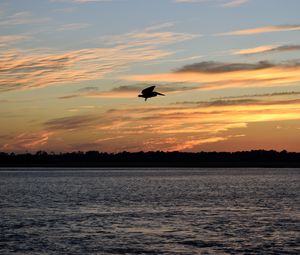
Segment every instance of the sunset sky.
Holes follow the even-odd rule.
[[[40,150],[57,152],[99,150],[108,152],[161,150],[166,151],[232,151],[258,149],[300,151],[300,0],[0,0],[0,151],[11,152],[34,152]],[[156,84],[156,90],[167,95],[150,99],[146,102],[137,96],[143,88]]]

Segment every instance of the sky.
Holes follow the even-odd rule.
[[[41,150],[51,152],[85,151],[94,150],[105,152],[138,151],[234,151],[264,149],[300,151],[300,0],[295,0],[25,0],[0,0],[0,152],[33,152]],[[141,90],[154,84],[156,90],[167,95],[144,100],[138,96]]]

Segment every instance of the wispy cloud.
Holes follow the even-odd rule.
[[[83,129],[87,128],[93,124],[97,118],[97,116],[93,115],[77,115],[79,116],[74,116],[59,118],[51,120],[45,123],[45,127],[46,126],[48,130],[55,130],[57,131],[62,130],[66,130],[70,131],[75,130],[80,128]]]
[[[148,63],[148,65],[158,64],[162,63],[175,62],[185,62],[198,59],[203,58],[203,56],[199,55],[194,56],[178,58],[163,59],[163,60],[152,61],[151,63]]]
[[[86,150],[95,149],[115,152],[124,150],[133,151],[161,150],[170,151],[178,150],[191,151],[198,151],[207,145],[241,137],[245,128],[252,123],[259,123],[271,121],[281,121],[300,120],[300,99],[273,100],[265,98],[261,100],[219,100],[207,102],[183,102],[173,105],[155,106],[151,105],[122,107],[100,112],[93,108],[88,113],[51,119],[43,123],[41,132],[24,133],[8,137],[0,137],[4,145],[1,150],[11,151],[48,149],[55,145],[62,150]],[[81,143],[73,137],[83,139],[85,143]],[[232,131],[238,129],[239,131]]]
[[[11,90],[44,87],[53,84],[58,84],[76,82],[84,80],[92,80],[101,79],[106,75],[123,69],[134,63],[156,60],[170,55],[173,53],[164,49],[158,49],[163,45],[167,45],[195,38],[195,35],[183,33],[167,32],[155,32],[137,31],[130,33],[114,37],[107,37],[106,42],[110,45],[102,48],[84,49],[65,52],[61,52],[52,50],[22,50],[18,49],[8,50],[3,54],[0,60],[0,66],[1,74],[0,83],[4,85],[0,87],[0,91],[7,91]],[[63,29],[73,29],[78,28],[78,24],[73,24]]]
[[[99,89],[89,89],[87,88],[76,92],[72,94],[59,97],[59,99],[70,99],[78,97],[102,98],[135,98],[140,91],[145,88],[145,84],[140,84],[142,85],[124,85],[117,87],[110,89],[112,90],[104,91],[99,91]],[[168,94],[184,92],[188,91],[197,90],[199,89],[199,87],[187,86],[178,85],[174,86],[166,85],[160,85],[159,90],[163,93],[168,93]]]
[[[210,106],[220,106],[237,105],[251,105],[255,103],[258,103],[259,101],[255,99],[239,99],[231,100],[225,99],[227,100],[221,99],[217,100],[207,101],[188,101],[176,102],[175,105],[192,105],[197,104],[195,105]]]
[[[197,38],[201,36],[200,34],[195,34],[174,32],[168,31],[158,31],[168,27],[173,26],[174,23],[170,22],[162,23],[150,26],[143,29],[135,30],[131,32],[123,34],[102,36],[98,40],[99,42],[106,45],[113,46],[123,45],[128,48],[143,47],[158,47],[178,43]]]
[[[9,139],[9,142],[4,144],[1,148],[1,150],[8,151],[28,151],[26,150],[32,151],[37,149],[41,149],[47,142],[52,135],[54,134],[53,132],[45,131],[40,131],[38,132],[22,133],[16,136],[11,139]]]
[[[89,27],[90,25],[91,24],[81,23],[72,23],[70,24],[66,24],[62,25],[59,29],[58,27],[58,31],[64,31],[73,30],[77,30]]]
[[[122,77],[126,80],[129,80],[139,82],[151,81],[156,82],[170,82],[199,84],[203,90],[213,90],[229,88],[266,87],[280,86],[289,85],[300,81],[300,63],[297,61],[293,61],[281,63],[274,63],[266,61],[262,61],[255,63],[226,63],[210,61],[211,62],[201,62],[185,66],[172,73],[149,74],[141,75],[133,75]]]
[[[163,29],[171,27],[172,27],[176,24],[173,22],[164,22],[166,23],[161,23],[150,26],[145,29],[145,31],[148,31],[149,32]]]
[[[248,55],[261,53],[271,50],[275,47],[277,46],[271,45],[265,45],[261,46],[252,48],[242,49],[233,51],[233,54],[236,55]]]
[[[144,150],[164,150],[168,151],[179,150],[196,150],[207,144],[223,141],[241,136],[243,134],[237,134],[233,136],[225,135],[224,132],[231,129],[244,128],[250,123],[270,121],[275,121],[296,120],[300,119],[300,99],[278,100],[222,100],[207,102],[182,102],[181,105],[158,106],[131,107],[120,109],[112,109],[99,115],[91,114],[73,116],[51,120],[45,123],[45,128],[53,132],[62,132],[73,130],[72,132],[76,132],[89,129],[91,134],[95,129],[105,133],[107,138],[113,138],[114,141],[108,146],[112,151],[129,150],[135,151]],[[86,145],[85,149],[89,148],[88,144],[93,142],[91,139]],[[99,138],[99,141],[104,142],[106,138]]]
[[[1,74],[0,83],[4,85],[0,87],[2,91],[31,88],[44,87],[53,84],[76,82],[83,80],[99,79],[112,72],[123,68],[132,63],[157,59],[171,54],[161,50],[146,48],[126,48],[122,46],[117,47],[109,48],[85,49],[66,52],[56,53],[34,50],[9,50],[5,52],[0,60],[0,66]]]
[[[9,26],[20,25],[38,23],[45,22],[49,20],[49,18],[43,18],[35,17],[29,12],[20,12],[7,16],[2,16],[0,19],[0,27],[3,26]]]
[[[87,3],[108,2],[119,1],[123,1],[121,0],[49,0],[52,2],[64,2],[77,3],[82,4]]]
[[[237,71],[247,70],[249,70],[247,71],[264,69],[276,66],[277,65],[268,61],[262,61],[255,63],[227,63],[211,61],[205,61],[203,62],[186,65],[176,71],[177,73],[190,72],[211,73],[221,73]]]
[[[227,8],[235,7],[239,6],[248,2],[250,0],[232,0],[228,2],[222,4],[223,7],[229,7]]]
[[[180,3],[199,3],[212,1],[214,0],[176,0],[173,2]]]
[[[232,35],[236,35],[240,36],[245,35],[259,34],[263,33],[280,32],[289,31],[293,31],[300,30],[300,25],[294,24],[296,25],[284,25],[270,26],[260,27],[248,29],[234,31],[216,34],[216,35],[221,36]]]
[[[73,2],[81,3],[96,2],[110,2],[114,0],[70,0]]]
[[[181,42],[199,37],[200,35],[186,33],[166,32],[148,32],[146,27],[146,29],[141,31],[136,31],[129,33],[121,35],[105,36],[99,38],[99,41],[108,45],[116,45],[125,44],[131,46],[131,47],[146,46],[165,45],[173,43]]]
[[[248,0],[174,0],[175,3],[205,3],[210,2],[219,3],[219,6],[228,8],[237,7],[250,1]]]
[[[26,35],[0,35],[0,47],[6,47],[11,45],[12,44],[18,43],[18,42],[29,39],[30,37]]]
[[[53,10],[56,12],[63,13],[72,13],[78,10],[78,8],[73,6],[72,7],[62,8],[57,9]]]
[[[300,45],[283,45],[279,46],[269,45],[266,45],[257,47],[254,48],[242,49],[234,51],[233,54],[238,55],[252,55],[256,54],[273,53],[282,52],[295,51],[299,51],[300,49]]]
[[[252,106],[271,105],[286,104],[284,105],[293,104],[297,104],[300,102],[299,99],[278,100],[268,100],[248,99],[236,99],[236,98],[232,100],[225,99],[208,101],[195,101],[187,102],[185,101],[181,102],[177,102],[176,105],[197,105],[203,107],[211,107],[220,106],[218,107],[227,106],[241,106],[248,105]]]
[[[296,96],[300,95],[300,91],[288,91],[286,92],[275,92],[271,93],[255,94],[251,94],[235,96],[227,96],[215,98],[219,100],[226,99],[233,99],[248,98],[265,97],[267,98],[272,97],[292,96]]]

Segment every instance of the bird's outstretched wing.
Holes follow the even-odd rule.
[[[144,91],[143,89],[141,93],[143,94],[147,94],[152,92],[154,90],[155,86],[150,86],[152,87],[145,88]]]

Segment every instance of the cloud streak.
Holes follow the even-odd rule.
[[[151,32],[147,32],[147,28],[143,31],[136,31],[129,33],[121,35],[109,36],[104,36],[99,38],[99,41],[108,45],[125,45],[123,44],[129,45],[132,47],[150,46],[159,45],[166,45],[193,39],[199,37],[200,35],[186,33],[166,32],[159,32],[155,31]]]
[[[28,151],[26,150],[32,151],[37,149],[41,149],[44,145],[46,145],[50,137],[54,134],[53,132],[45,131],[39,131],[41,132],[26,133],[22,133],[16,136],[9,140],[9,142],[4,144],[1,149],[1,150],[8,151]]]
[[[231,8],[231,7],[235,7],[239,6],[248,2],[248,0],[234,0],[230,1],[221,5],[224,7]]]
[[[296,96],[300,95],[300,90],[299,92],[295,91],[290,91],[288,92],[276,92],[272,93],[256,94],[245,95],[235,96],[230,96],[216,98],[219,100],[226,99],[231,99],[248,98],[265,97],[273,97],[292,96]]]
[[[86,128],[90,126],[94,123],[97,118],[97,116],[91,115],[77,115],[79,116],[74,116],[59,118],[48,121],[44,123],[45,127],[49,130],[57,130],[55,131],[63,130],[72,131],[81,128]]]
[[[76,93],[59,97],[59,99],[70,99],[78,97],[102,98],[132,98],[137,97],[138,93],[140,93],[141,90],[145,88],[145,84],[141,84],[143,85],[123,85],[112,89],[107,91],[99,91],[98,87],[97,89],[90,88],[90,89],[86,88],[82,90],[76,92]],[[199,89],[199,87],[188,86],[176,85],[177,86],[169,85],[160,85],[160,90],[162,93],[166,93],[170,94],[183,92],[195,90]]]
[[[74,134],[81,131],[97,134],[97,129],[100,135],[105,134],[105,137],[89,140],[88,137],[84,148],[87,149],[89,144],[94,144],[92,148],[96,146],[95,141],[103,142],[107,141],[112,151],[128,150],[132,151],[147,150],[163,150],[167,151],[180,150],[198,150],[204,145],[211,143],[215,143],[242,136],[244,134],[226,135],[223,133],[232,129],[242,129],[247,127],[249,123],[272,121],[300,120],[300,99],[276,100],[236,100],[220,100],[208,102],[191,102],[187,103],[183,102],[177,105],[159,106],[130,107],[121,109],[112,109],[99,114],[91,114],[72,116],[50,120],[44,124],[44,128],[50,132],[63,133],[67,136],[66,132]]]
[[[281,32],[292,31],[300,30],[300,25],[296,24],[294,25],[282,25],[272,26],[258,27],[249,29],[239,30],[229,32],[221,33],[217,34],[217,36],[221,36],[234,35],[238,36],[249,35],[265,33],[277,32]]]
[[[261,46],[253,48],[243,49],[234,51],[234,53],[232,54],[239,55],[252,55],[259,54],[272,53],[276,53],[294,51],[300,51],[300,45],[285,45],[277,46],[267,45],[263,45],[265,46]]]
[[[1,137],[3,144],[2,150],[8,151],[33,150],[58,148],[62,151],[71,150],[87,150],[94,149],[114,152],[126,150],[131,151],[163,150],[168,151],[180,150],[187,151],[198,151],[210,144],[223,142],[243,136],[243,130],[252,123],[259,123],[273,121],[283,121],[300,120],[300,99],[272,100],[268,99],[258,100],[219,100],[207,102],[182,102],[175,105],[156,106],[146,105],[137,107],[117,108],[103,112],[99,112],[95,109],[83,114],[69,116],[51,119],[42,123],[41,131],[26,133],[8,137]]]
[[[86,28],[90,26],[90,24],[84,23],[71,23],[69,24],[65,24],[61,26],[58,30],[59,31],[72,31],[81,29]]]
[[[110,47],[75,50],[66,52],[62,52],[50,50],[25,50],[15,49],[7,50],[2,56],[0,60],[0,82],[1,86],[0,91],[18,90],[43,87],[55,84],[65,84],[77,82],[85,80],[92,80],[101,79],[111,73],[122,70],[135,63],[160,59],[173,54],[170,51],[159,49],[162,46],[196,38],[194,35],[181,33],[167,32],[143,32],[134,32],[119,36],[118,39],[109,37],[106,38]],[[112,42],[116,45],[111,46]]]
[[[224,2],[219,5],[219,6],[227,8],[237,7],[248,2],[250,0],[222,0],[224,1],[216,0],[176,0],[173,2],[178,3],[184,4],[199,3],[215,2],[219,3],[220,2]]]
[[[31,24],[41,23],[45,22],[49,20],[49,18],[36,18],[29,12],[19,12],[14,14],[0,18],[0,28],[1,26],[3,27],[20,25]]]
[[[123,68],[133,63],[161,58],[170,54],[164,51],[147,48],[129,49],[121,47],[102,49],[88,49],[59,53],[45,53],[38,51],[20,51],[14,50],[8,51],[2,55],[0,62],[0,71],[1,75],[0,82],[2,85],[0,91],[6,91],[20,89],[36,88],[48,86],[52,84],[59,84],[77,82],[84,80],[101,79],[107,74]]]
[[[80,4],[91,3],[95,3],[108,2],[121,1],[123,0],[49,0],[52,2],[65,2],[76,3]]]
[[[255,63],[228,63],[209,61],[211,62],[202,62],[184,66],[171,73],[164,73],[126,76],[122,79],[140,82],[150,81],[157,82],[169,82],[199,84],[201,90],[214,90],[230,88],[268,87],[281,86],[286,86],[300,81],[300,63],[297,61],[293,61],[278,63],[274,63],[266,61],[262,61]]]
[[[13,44],[29,39],[30,37],[26,35],[0,35],[0,47],[7,47]]]

